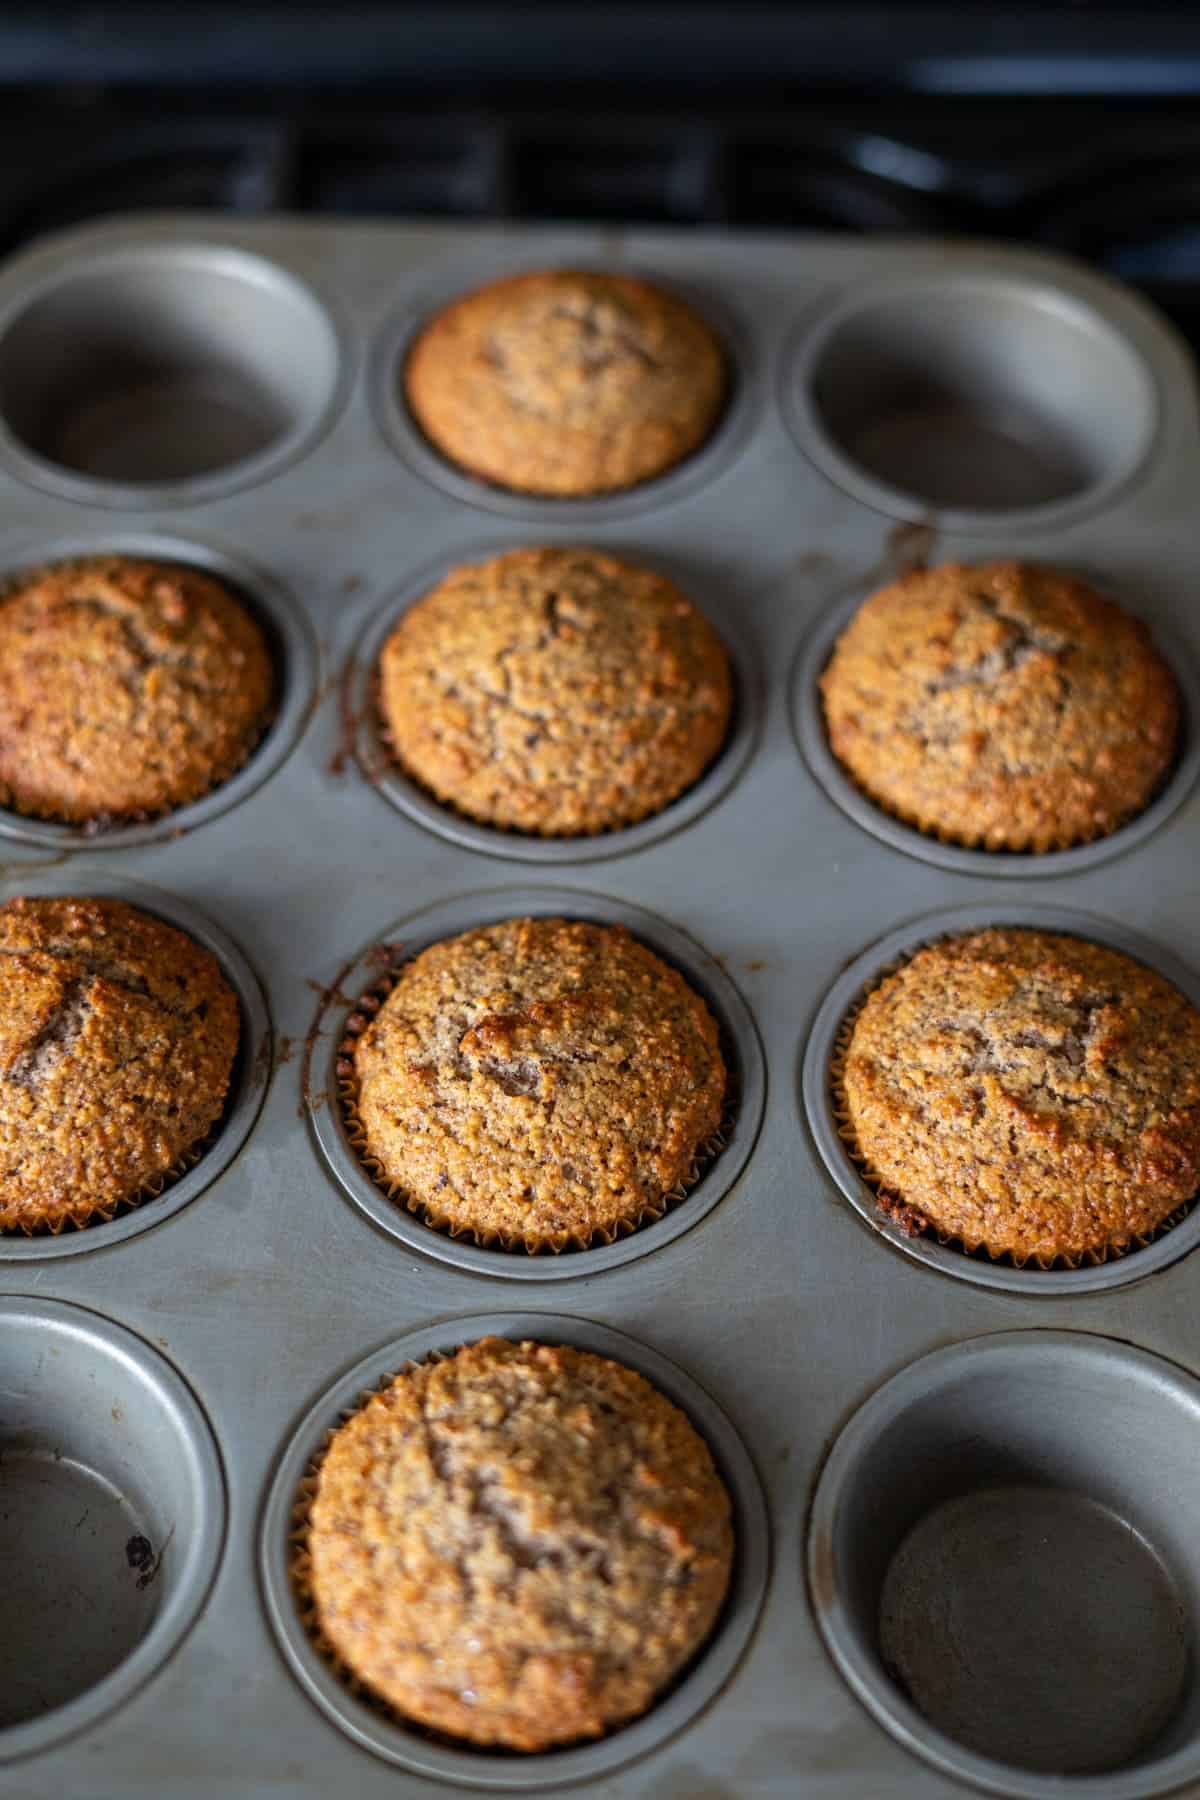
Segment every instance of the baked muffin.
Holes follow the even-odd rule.
[[[152,817],[197,800],[234,774],[251,753],[269,720],[274,682],[271,657],[263,632],[242,603],[215,578],[192,567],[110,555],[61,563],[25,574],[0,600],[0,801],[24,813],[50,819],[97,824]]]
[[[725,362],[720,344],[706,324],[680,299],[629,276],[560,270],[527,272],[499,280],[461,297],[436,314],[420,333],[405,364],[404,385],[409,408],[433,447],[469,473],[504,488],[544,496],[585,496],[623,489],[660,475],[697,449],[711,435],[727,394]]]
[[[586,548],[517,549],[479,564],[458,567],[406,612],[381,653],[380,701],[386,735],[402,768],[441,800],[480,822],[549,836],[579,835],[627,825],[661,810],[693,784],[720,749],[728,730],[733,698],[728,656],[710,623],[668,579]]]
[[[911,573],[868,599],[843,632],[820,682],[831,750],[867,795],[900,818],[948,841],[995,850],[1046,852],[1106,836],[1145,808],[1163,783],[1177,754],[1181,708],[1175,681],[1143,625],[1081,580],[1052,570],[1006,562],[975,566],[954,563]]]
[[[372,1020],[356,1039],[347,1065],[361,1154],[380,1181],[412,1210],[451,1234],[533,1251],[603,1241],[665,1211],[667,1200],[688,1185],[721,1124],[726,1078],[716,1023],[701,996],[623,928],[550,918],[525,918],[490,925],[435,944],[407,964]]]
[[[212,955],[185,933],[118,900],[88,898],[19,898],[0,907],[0,1226],[25,1232],[86,1222],[156,1189],[217,1120],[223,1108],[239,1037],[239,1004]]]
[[[1200,1182],[1200,1012],[1161,975],[1110,948],[1070,936],[1024,928],[994,929],[938,942],[919,951],[871,993],[854,1023],[839,1082],[852,1142],[886,1197],[883,1205],[911,1230],[931,1226],[941,1235],[1019,1262],[1101,1259],[1150,1235],[1195,1194]]]
[[[312,1593],[319,1627],[329,1645],[359,1680],[408,1719],[473,1743],[533,1752],[604,1734],[643,1713],[710,1636],[727,1590],[734,1551],[730,1500],[706,1446],[681,1411],[640,1375],[619,1363],[583,1351],[491,1337],[468,1346],[449,1359],[407,1368],[335,1433],[321,1466],[307,1531]]]

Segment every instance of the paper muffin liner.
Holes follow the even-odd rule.
[[[1011,833],[1002,844],[986,842],[984,832],[967,833],[950,831],[914,809],[903,808],[868,787],[834,749],[830,739],[823,700],[818,691],[817,704],[827,746],[840,772],[865,801],[899,823],[949,847],[965,849],[986,855],[1021,855],[1042,856],[1084,847],[1111,837],[1141,817],[1162,796],[1182,763],[1187,731],[1186,724],[1181,722],[1171,760],[1157,781],[1139,804],[1123,813],[1107,825],[1085,832],[1039,835]]]
[[[231,781],[246,767],[263,743],[277,717],[279,696],[277,690],[271,704],[247,748],[235,763],[221,767],[204,790],[188,799],[162,808],[100,813],[82,819],[49,807],[32,807],[19,801],[10,793],[0,790],[0,807],[18,817],[69,828],[85,840],[137,826],[156,823],[201,802]],[[276,690],[280,685],[276,669]]]
[[[1033,1268],[1044,1272],[1094,1267],[1118,1260],[1161,1239],[1188,1215],[1195,1203],[1195,1196],[1168,1214],[1153,1230],[1080,1252],[1025,1256],[961,1234],[947,1233],[890,1187],[858,1144],[843,1085],[847,1058],[855,1025],[871,994],[922,950],[964,934],[947,931],[920,942],[881,966],[841,1021],[828,1064],[829,1089],[838,1136],[861,1178],[873,1190],[879,1211],[909,1237],[932,1236],[940,1246],[1018,1269]]]
[[[218,1137],[227,1109],[223,1106],[221,1116],[207,1132],[184,1151],[167,1170],[127,1198],[113,1204],[77,1203],[53,1221],[33,1223],[0,1224],[0,1236],[33,1238],[58,1237],[70,1227],[81,1231],[98,1224],[107,1224],[156,1200],[199,1164]]]
[[[716,1132],[700,1146],[685,1177],[657,1200],[642,1205],[637,1212],[584,1235],[572,1232],[511,1234],[478,1231],[462,1225],[405,1192],[399,1183],[391,1181],[379,1161],[367,1152],[367,1132],[358,1109],[358,1087],[354,1064],[355,1042],[379,1010],[399,977],[398,965],[383,975],[362,994],[345,1025],[336,1060],[337,1095],[346,1136],[362,1168],[385,1196],[442,1235],[506,1253],[537,1255],[587,1250],[612,1243],[660,1220],[684,1200],[724,1150],[738,1109],[736,1058],[731,1054],[724,1023],[714,1011],[727,1082],[721,1120]]]
[[[374,781],[387,772],[394,771],[412,783],[433,803],[464,822],[513,838],[568,843],[609,837],[659,817],[691,794],[716,766],[734,739],[739,709],[743,701],[737,689],[736,672],[731,659],[730,666],[735,677],[734,700],[721,741],[713,753],[689,783],[661,805],[615,822],[584,831],[538,831],[515,826],[467,811],[455,802],[437,793],[403,760],[395,745],[382,701],[382,677],[377,663],[371,677],[369,704],[378,739],[384,750],[386,760],[383,767],[365,767],[360,753],[358,761],[367,780]]]
[[[228,1085],[219,1113],[204,1133],[185,1149],[165,1171],[124,1199],[112,1204],[98,1204],[85,1201],[77,1202],[54,1221],[0,1225],[0,1238],[35,1238],[58,1237],[70,1228],[83,1231],[98,1224],[108,1224],[158,1199],[199,1164],[216,1142],[226,1122],[237,1086],[243,1048],[239,1037]]]

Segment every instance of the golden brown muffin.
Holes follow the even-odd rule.
[[[250,754],[269,720],[274,682],[270,652],[260,627],[239,600],[213,577],[191,567],[111,555],[61,563],[27,574],[0,599],[0,800],[24,813],[66,821],[99,823],[153,817],[196,800],[233,775]]]
[[[681,300],[630,276],[562,270],[525,272],[472,291],[444,308],[422,329],[407,360],[403,379],[409,407],[426,436],[441,453],[471,474],[508,489],[545,496],[584,496],[624,489],[663,473],[699,447],[712,432],[725,402],[726,378],[722,348],[707,325]]]
[[[406,612],[382,652],[380,701],[387,736],[402,767],[444,803],[489,824],[551,836],[577,835],[627,825],[663,809],[696,781],[724,742],[732,709],[732,683],[726,650],[708,621],[670,581],[659,575],[586,549],[546,548],[511,551],[480,564],[458,567]]]
[[[491,1337],[468,1346],[449,1359],[406,1369],[336,1432],[322,1463],[308,1531],[312,1591],[321,1631],[352,1673],[409,1719],[474,1743],[531,1752],[600,1735],[642,1714],[709,1637],[728,1587],[734,1546],[730,1500],[705,1444],[681,1411],[639,1374],[614,1361],[579,1350]]]
[[[888,1198],[885,1204],[910,1230],[930,1225],[943,1235],[1019,1261],[1101,1258],[1155,1232],[1200,1186],[1200,1013],[1164,977],[1117,951],[1071,936],[1013,927],[947,939],[922,949],[871,993],[855,1022],[839,1083],[855,1146]]]
[[[1106,836],[1147,806],[1171,769],[1179,741],[1180,703],[1174,679],[1143,625],[1082,581],[1052,570],[1008,562],[976,566],[952,563],[911,573],[868,599],[840,637],[820,683],[832,751],[869,796],[898,817],[946,840],[987,849],[1044,852]]]
[[[0,907],[0,1228],[28,1231],[86,1222],[156,1188],[221,1115],[239,1037],[239,1004],[212,955],[185,933],[120,901],[90,898],[19,898]]]
[[[354,1042],[351,1076],[364,1159],[407,1206],[441,1229],[528,1251],[605,1240],[665,1211],[667,1199],[687,1185],[720,1126],[727,1079],[715,1019],[681,976],[620,927],[542,918],[506,920],[435,944],[406,965],[372,1021]]]

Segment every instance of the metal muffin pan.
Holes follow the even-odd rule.
[[[718,1694],[735,1669],[752,1636],[766,1591],[770,1559],[770,1525],[764,1496],[755,1468],[728,1417],[683,1370],[626,1334],[583,1319],[547,1313],[497,1313],[448,1321],[407,1334],[358,1362],[315,1402],[285,1449],[271,1484],[261,1523],[260,1552],[263,1587],[271,1621],[290,1666],[317,1704],[351,1737],[398,1767],[472,1788],[511,1793],[540,1792],[614,1772],[676,1734]],[[623,1729],[593,1743],[535,1755],[515,1755],[449,1746],[422,1732],[406,1729],[387,1710],[351,1693],[321,1656],[301,1622],[291,1584],[291,1543],[297,1490],[329,1434],[369,1394],[406,1366],[490,1335],[573,1345],[637,1369],[684,1411],[708,1445],[731,1498],[738,1550],[725,1605],[707,1645],[658,1705]]]
[[[728,648],[734,691],[733,716],[720,751],[689,789],[658,813],[628,826],[580,837],[546,837],[485,825],[442,804],[397,764],[386,744],[378,703],[379,656],[406,610],[438,584],[450,566],[482,561],[497,553],[496,544],[457,548],[450,563],[443,556],[387,600],[371,622],[343,675],[346,686],[345,714],[354,737],[354,753],[361,772],[385,798],[419,824],[466,848],[512,860],[541,864],[597,861],[645,847],[683,828],[720,800],[740,777],[754,751],[762,715],[765,686],[735,593],[704,593],[702,608]],[[702,581],[660,565],[659,572],[673,579],[700,605]]]
[[[319,1067],[307,1069],[304,1086],[310,1122],[320,1148],[349,1197],[381,1230],[413,1249],[489,1278],[531,1281],[592,1275],[624,1265],[671,1243],[706,1217],[738,1182],[753,1152],[766,1104],[766,1069],[752,1014],[728,975],[708,952],[668,923],[628,903],[575,889],[549,887],[495,888],[457,898],[388,925],[347,971],[341,973],[322,1005],[311,1042],[321,1044]],[[673,1203],[661,1218],[607,1244],[547,1257],[509,1252],[437,1231],[386,1193],[364,1167],[346,1129],[337,1073],[347,1035],[346,1027],[363,996],[378,988],[381,975],[438,941],[502,919],[528,916],[563,916],[603,924],[619,924],[676,969],[706,1001],[718,1023],[733,1103],[722,1127],[723,1144],[682,1200]]]
[[[695,1714],[653,1713],[605,1746],[584,1790],[641,1800],[741,1800],[745,1796],[943,1800],[984,1779],[970,1752],[948,1759],[934,1723],[864,1704],[826,1646],[805,1581],[811,1492],[831,1444],[871,1394],[925,1354],[997,1332],[1104,1334],[1196,1371],[1200,1262],[1176,1232],[1125,1260],[1140,1278],[1118,1286],[987,1287],[895,1250],[841,1190],[807,1128],[797,1080],[813,1019],[840,972],[879,942],[950,908],[1005,920],[1047,903],[1140,935],[1165,967],[1200,970],[1200,783],[1166,790],[1155,827],[1026,872],[984,854],[950,866],[900,850],[832,800],[796,743],[797,658],[850,595],[863,595],[916,559],[1028,556],[1083,570],[1145,617],[1185,677],[1200,663],[1200,559],[1194,525],[1200,446],[1193,368],[1168,328],[1123,289],[1054,256],[961,244],[722,234],[220,220],[182,215],[112,221],[51,240],[0,271],[0,414],[5,322],[90,269],[121,267],[121,307],[163,260],[186,268],[207,300],[174,331],[170,284],[148,277],[157,341],[198,343],[271,363],[261,294],[309,296],[338,348],[275,446],[215,470],[143,486],[102,480],[0,440],[0,575],[58,549],[170,543],[193,561],[224,557],[288,596],[316,642],[319,698],[287,754],[235,798],[145,838],[3,840],[3,890],[119,891],[189,908],[238,945],[266,990],[275,1069],[261,1062],[261,1111],[228,1167],[205,1158],[198,1203],[154,1202],[155,1230],[79,1232],[72,1256],[34,1243],[7,1285],[104,1314],[168,1357],[203,1404],[227,1475],[228,1527],[218,1575],[194,1625],[147,1681],[88,1730],[14,1761],[0,1729],[0,1795],[42,1800],[77,1791],[108,1800],[316,1800],[339,1790],[367,1800],[437,1800],[461,1776],[393,1761],[329,1715],[279,1645],[258,1552],[273,1479],[318,1395],[336,1396],[369,1351],[509,1305],[519,1264],[521,1328],[563,1332],[597,1319],[676,1364],[732,1421],[763,1482],[774,1548],[766,1604],[736,1668]],[[520,908],[627,919],[712,997],[736,1046],[762,1046],[762,1126],[722,1154],[689,1199],[639,1241],[555,1258],[462,1259],[368,1183],[351,1204],[317,1137],[337,1148],[327,1077],[344,1016],[380,969],[362,948],[508,913]],[[390,802],[392,776],[356,766],[366,649],[429,573],[490,547],[587,542],[671,573],[762,674],[745,697],[744,763],[714,765],[708,796],[613,842],[564,844],[533,867],[508,833],[469,834]],[[597,502],[519,500],[454,473],[395,432],[400,354],[423,307],[493,273],[567,263],[638,270],[696,298],[727,336],[737,385],[713,445],[660,482]],[[832,323],[896,288],[938,294],[948,283],[1004,331],[954,337],[968,418],[1037,443],[1042,427],[1074,458],[1071,488],[1031,506],[938,512],[863,469],[854,478],[797,423]],[[1046,1477],[1072,1485],[1146,1460],[1136,1404],[1117,1408]],[[1111,1485],[1092,1498],[1142,1533],[1193,1616],[1189,1547],[1160,1528],[1161,1506],[1113,1500]],[[947,413],[937,379],[897,391],[898,432],[935,456]],[[823,417],[852,448],[855,360],[821,355]],[[1186,1701],[1158,1747],[1111,1780],[1173,1781],[1191,1729]],[[248,310],[217,314],[219,282],[250,265],[266,271]],[[1074,1445],[1065,1361],[1046,1374],[1046,1415]],[[884,338],[940,357],[939,334],[913,334],[909,307]],[[999,1790],[1070,1795],[1079,1777],[1021,1787],[1001,1769]],[[998,367],[1012,380],[1017,417],[993,410]],[[1060,324],[1075,357],[1040,378]],[[187,437],[188,412],[159,405],[157,427]],[[51,306],[38,330],[46,344],[62,320],[92,321]],[[988,353],[975,408],[971,344]],[[750,1526],[746,1555],[765,1554],[767,1535]],[[1169,1459],[1188,1448],[1184,1412]]]

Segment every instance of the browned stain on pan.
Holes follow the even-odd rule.
[[[307,1111],[316,1111],[324,1102],[324,1092],[312,1090],[311,1078],[312,1060],[317,1039],[324,1035],[323,1022],[326,1012],[331,1005],[351,1007],[356,1003],[342,991],[342,984],[360,959],[356,956],[348,959],[339,970],[330,984],[323,984],[312,978],[307,978],[306,984],[318,995],[319,1001],[317,1011],[306,1034],[302,1048],[300,1074],[300,1099],[297,1112],[302,1119]]]
[[[818,1614],[829,1613],[834,1608],[837,1598],[836,1570],[832,1534],[824,1528],[816,1530],[812,1544],[810,1567],[810,1588],[813,1607]]]
[[[257,1087],[269,1081],[275,1066],[274,1050],[272,1033],[268,1031],[263,1034],[255,1053],[250,1085]]]
[[[884,554],[879,571],[885,579],[894,579],[909,572],[927,567],[937,545],[937,532],[930,523],[921,521],[900,521],[891,527],[886,536]]]
[[[356,1009],[360,1001],[344,991],[344,983],[361,959],[381,968],[393,966],[400,947],[398,941],[394,944],[382,942],[366,952],[364,959],[354,955],[342,965],[331,983],[325,984],[313,978],[306,978],[306,984],[318,997],[318,1008],[304,1039],[301,1054],[300,1083],[301,1095],[297,1116],[304,1117],[306,1110],[317,1111],[324,1103],[326,1097],[319,1087],[314,1090],[312,1083],[312,1061],[317,1039],[326,1035],[324,1019],[331,1006]],[[288,1055],[280,1060],[290,1060],[293,1053],[293,1040],[287,1038]]]
[[[0,881],[6,884],[19,882],[29,875],[37,875],[65,865],[70,859],[72,851],[66,850],[52,856],[41,858],[14,861],[0,864]]]

